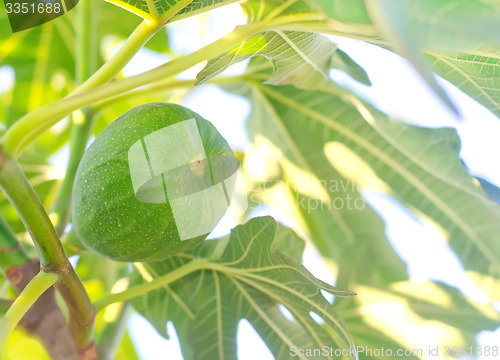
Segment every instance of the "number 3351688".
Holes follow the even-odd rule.
[[[60,13],[62,10],[60,2],[54,4],[49,2],[45,3],[41,2],[37,4],[33,3],[6,3],[6,10],[8,14],[15,13],[13,14],[18,14],[23,13],[21,14],[31,13],[35,14],[49,13],[47,14],[54,13]]]
[[[498,359],[499,351],[499,346],[472,346],[468,347],[464,346],[444,346],[444,356],[457,356],[461,354],[464,355],[470,354],[474,356],[482,356],[488,359],[490,356],[495,359]]]

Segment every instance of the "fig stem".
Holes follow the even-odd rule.
[[[59,278],[55,286],[62,296],[69,310],[69,323],[77,346],[84,346],[92,341],[95,316],[95,310],[81,281],[70,262],[65,252],[58,236],[40,200],[15,159],[0,155],[3,161],[0,165],[0,187],[15,209],[30,235],[39,254],[41,267],[44,272],[58,274]]]
[[[95,88],[106,83],[115,77],[129,62],[137,53],[149,40],[157,32],[162,28],[162,24],[156,22],[142,21],[127,39],[116,53],[97,71],[90,77],[86,79],[85,73],[79,75],[80,79],[84,82],[67,96],[70,97],[84,92],[90,89]],[[79,71],[85,72],[85,68],[84,68]]]
[[[86,6],[81,7],[78,18],[79,23],[76,42],[77,58],[77,83],[81,84],[69,96],[78,94],[103,84],[115,77],[129,62],[133,57],[163,25],[164,20],[152,21],[143,21],[125,42],[115,55],[96,72],[97,54],[99,47],[97,36],[95,29],[99,19],[98,11],[101,1],[88,1]],[[84,109],[73,114],[70,142],[70,157],[65,176],[51,210],[50,215],[59,234],[62,235],[69,218],[72,188],[77,169],[86,147],[87,141],[93,128],[94,118],[95,113],[93,109]],[[164,14],[166,21],[180,9],[193,0],[183,0],[178,2]]]
[[[178,57],[156,68],[138,75],[114,81],[83,92],[78,92],[62,99],[39,108],[22,117],[9,128],[1,140],[1,144],[6,155],[11,156],[17,156],[44,132],[75,110],[96,103],[110,99],[132,89],[176,75],[207,59],[218,55],[237,45],[242,41],[252,35],[265,29],[264,23],[251,23],[237,28],[232,32],[216,41],[188,55]],[[88,86],[83,83],[84,89]]]
[[[77,8],[77,19],[75,48],[76,72],[75,76],[78,87],[74,92],[85,90],[85,86],[89,88],[97,86],[100,82],[109,80],[116,75],[116,71],[109,71],[111,63],[114,67],[120,68],[121,64],[117,64],[117,59],[121,59],[122,63],[130,61],[130,56],[127,57],[119,53],[124,50],[133,55],[148,38],[146,34],[136,35],[141,29],[142,24],[134,31],[135,37],[132,42],[126,41],[124,45],[110,61],[101,67],[100,71],[96,72],[99,48],[99,40],[97,30],[100,18],[102,0],[87,0]],[[71,117],[70,148],[69,160],[64,178],[49,212],[50,216],[59,235],[63,235],[70,217],[71,197],[74,180],[78,166],[86,147],[87,142],[94,125],[94,111],[88,107],[79,111],[73,112]],[[130,49],[132,43],[136,47]],[[83,82],[88,82],[84,87]]]
[[[7,311],[2,319],[0,319],[0,349],[4,348],[5,343],[10,335],[18,324],[21,319],[40,296],[58,280],[59,275],[42,271],[40,271],[28,284],[25,288],[12,304]]]
[[[161,29],[163,25],[157,22],[151,22],[144,20],[134,31],[114,56],[89,78],[64,98],[60,100],[41,107],[27,114],[16,122],[18,130],[13,129],[13,131],[10,135],[6,136],[9,131],[6,132],[2,140],[4,152],[8,155],[16,156],[45,130],[35,129],[32,128],[34,117],[39,118],[42,113],[55,107],[56,104],[65,99],[71,98],[94,88],[101,86],[114,78],[154,34]],[[53,121],[52,125],[60,120],[73,111],[80,107],[77,107],[67,113],[63,116],[56,119],[50,115],[44,117],[44,121]],[[83,68],[79,70],[81,77],[85,70]],[[24,137],[29,137],[29,142],[25,141]],[[15,144],[11,152],[11,143]],[[91,66],[91,64],[86,64],[83,66]]]
[[[102,297],[94,302],[95,307],[97,312],[99,312],[111,304],[125,301],[144,294],[169,284],[195,271],[207,268],[209,267],[209,261],[205,259],[195,259],[185,264],[166,274],[156,278],[154,280],[131,287],[121,292],[109,294]]]

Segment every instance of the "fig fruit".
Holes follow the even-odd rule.
[[[106,257],[119,261],[157,261],[191,248],[204,240],[227,210],[234,187],[238,164],[228,144],[211,123],[192,111],[180,105],[164,103],[150,103],[133,108],[116,120],[100,133],[86,151],[79,166],[74,184],[72,212],[74,229],[77,237],[86,247]]]

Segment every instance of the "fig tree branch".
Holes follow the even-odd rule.
[[[89,107],[80,111],[74,112],[71,117],[70,148],[69,160],[64,178],[49,213],[58,234],[63,235],[70,216],[71,199],[73,184],[77,169],[86,147],[87,142],[93,127],[94,113]],[[99,51],[99,39],[96,31],[100,17],[101,0],[86,0],[77,9],[77,19],[78,23],[76,35],[76,84],[81,84],[88,80],[96,71],[97,63],[97,55]],[[142,46],[144,39],[140,38],[135,41],[136,49],[127,49],[126,54],[135,54]],[[100,76],[101,80],[117,75],[111,73]],[[127,63],[130,59],[130,55],[121,55],[121,59]],[[89,80],[87,86],[96,87]],[[109,63],[100,68],[103,72]],[[119,50],[125,50],[127,44]],[[142,36],[147,39],[147,34]],[[117,59],[117,54],[112,59]],[[118,68],[122,65],[118,64]]]
[[[86,91],[104,84],[115,77],[128,63],[133,57],[148,41],[151,37],[163,27],[163,24],[156,22],[143,21],[134,31],[121,47],[115,55],[109,60],[96,72],[79,86],[70,94],[67,96],[72,96]]]
[[[64,99],[71,97],[89,90],[104,84],[113,79],[154,34],[162,28],[163,24],[156,22],[143,21],[134,31],[118,51],[118,52],[87,80],[79,86]],[[50,109],[56,102],[44,106],[28,114],[19,120],[18,122],[26,119],[24,130],[30,132],[29,125],[33,120],[34,116],[29,115],[37,112],[37,110],[45,110]],[[10,154],[9,145],[4,145],[3,148],[6,154]],[[56,122],[62,119],[60,117]],[[39,133],[35,138],[38,137]]]
[[[58,274],[59,278],[55,286],[62,296],[69,309],[69,322],[72,333],[78,346],[82,348],[87,347],[89,343],[93,343],[93,328],[95,316],[95,311],[82,283],[68,259],[55,230],[42,204],[16,161],[0,153],[0,187],[16,210],[33,240],[40,258],[41,267],[44,272]]]
[[[129,90],[170,77],[180,73],[205,60],[218,55],[232,48],[248,37],[266,28],[262,23],[252,24],[239,27],[229,34],[218,40],[188,55],[176,58],[167,63],[156,68],[138,75],[118,80],[78,94],[70,96],[37,109],[20,119],[9,128],[1,140],[1,144],[6,155],[14,157],[20,153],[43,133],[73,111],[86,106],[113,98]]]

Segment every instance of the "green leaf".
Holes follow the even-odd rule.
[[[4,34],[0,39],[0,67],[6,66],[12,69],[14,73],[14,81],[10,88],[0,94],[0,123],[8,127],[27,113],[41,106],[66,96],[74,87],[73,75],[75,71],[74,67],[73,40],[74,30],[72,24],[75,13],[71,12],[50,22],[34,28],[12,34],[7,17],[0,10],[0,34]],[[47,166],[47,157],[61,148],[69,140],[69,126],[63,122],[62,126],[51,130],[38,139],[37,143],[29,150],[30,154],[23,155],[20,161],[34,165]],[[35,174],[40,176],[36,180],[40,184],[42,174]]]
[[[98,30],[100,39],[106,36],[112,35],[120,41],[125,40],[130,36],[133,31],[140,23],[141,19],[133,14],[125,11],[106,1],[103,1],[101,6]],[[168,38],[166,28],[161,28],[145,45],[146,48],[160,53],[169,52],[169,47]],[[106,52],[106,49],[102,49],[100,53]],[[99,66],[104,62],[101,58]],[[115,21],[118,17],[121,21]]]
[[[272,31],[253,36],[228,52],[217,57],[210,59],[205,67],[197,76],[197,84],[201,84],[211,79],[226,69],[231,65],[247,59],[254,56],[261,55],[265,57],[273,63],[274,71],[270,79],[265,83],[276,85],[291,84],[303,88],[317,88],[329,81],[328,72],[337,46],[323,35],[303,32],[290,32]]]
[[[493,2],[488,3],[478,0],[383,0],[371,1],[349,0],[308,0],[312,8],[321,11],[331,18],[337,21],[354,24],[370,24],[374,22],[379,26],[393,28],[397,33],[385,34],[390,39],[392,34],[399,37],[408,35],[417,48],[429,50],[434,49],[463,50],[472,49],[480,45],[489,44],[499,45],[497,34],[500,30],[500,12]],[[385,22],[379,22],[378,15],[373,12],[377,8],[390,15]],[[355,27],[368,36],[371,32],[371,28]],[[339,24],[331,24],[333,29]]]
[[[305,247],[305,243],[293,230],[278,223],[277,224],[277,228],[274,239],[271,244],[270,251],[279,251],[287,255],[292,256],[300,264]]]
[[[442,54],[434,52],[427,54],[427,59],[431,61],[433,71],[438,75],[449,81],[475,100],[486,107],[498,117],[500,117],[500,90],[499,86],[500,82],[500,53],[494,52],[485,52],[485,55],[478,55],[474,53],[450,53]]]
[[[240,1],[242,0],[197,0],[191,2],[174,16],[173,21],[178,20],[192,16],[196,15],[203,12],[209,11],[216,8],[236,2]]]
[[[241,2],[249,22],[270,21],[283,30],[312,32],[319,33],[327,33],[335,35],[345,35],[349,37],[360,38],[366,37],[372,39],[379,39],[377,29],[372,25],[372,21],[368,15],[364,0],[297,0],[293,1],[273,0],[248,0]]]
[[[387,0],[366,2],[372,10],[372,16],[379,28],[356,26],[352,28],[339,27],[335,20],[355,24],[370,24],[364,4],[348,0],[310,0],[311,7],[326,14],[331,19],[315,24],[304,25],[301,30],[311,26],[311,31],[318,31],[351,34],[357,38],[372,39],[394,49],[400,54],[408,59],[433,90],[451,109],[455,108],[444,91],[439,87],[426,63],[419,53],[420,50],[430,51],[430,57],[433,64],[432,69],[439,75],[448,80],[499,116],[499,95],[494,85],[500,75],[495,71],[498,61],[498,55],[496,50],[477,51],[476,49],[489,44],[495,46],[499,44],[497,34],[500,30],[500,8],[493,2],[474,0]],[[382,5],[384,16],[379,16],[381,11],[373,11],[373,8],[380,10]]]
[[[427,358],[429,348],[434,349],[439,346],[439,358],[444,357],[445,346],[474,346],[477,333],[483,330],[494,330],[498,327],[500,316],[489,304],[478,303],[467,298],[456,289],[442,283],[429,281],[418,283],[408,281],[391,284],[390,286],[381,288],[366,286],[357,286],[358,295],[354,300],[349,302],[342,301],[334,303],[350,330],[357,346],[366,347],[370,349],[380,349],[382,346],[387,349],[422,349],[424,355],[417,358]],[[360,359],[371,359],[384,360],[389,357],[382,355],[376,356],[361,352]],[[406,355],[404,359],[413,359],[418,357]],[[432,338],[425,339],[426,334],[432,334]]]
[[[495,89],[494,83],[495,73],[493,69],[498,61],[497,51],[490,52],[486,51],[483,56],[475,54],[478,47],[499,44],[497,34],[500,30],[500,12],[488,5],[476,0],[419,0],[379,0],[366,3],[374,21],[396,51],[409,60],[422,77],[442,100],[454,110],[452,103],[437,83],[419,52],[421,50],[431,51],[430,55],[434,71],[454,84],[498,115],[498,93]]]
[[[408,38],[415,49],[434,50],[444,49],[449,50],[470,50],[484,44],[498,45],[499,41],[496,35],[500,30],[500,9],[495,3],[478,0],[379,0],[374,1],[352,0],[300,0],[288,2],[280,0],[248,0],[243,4],[250,22],[259,21],[271,15],[277,19],[286,17],[290,20],[295,18],[295,23],[285,29],[308,30],[350,36],[385,43],[390,39],[390,47],[395,37]],[[383,21],[375,9],[381,10],[390,16]],[[388,32],[384,28],[394,29],[394,32]]]
[[[0,39],[0,66],[7,65],[13,68],[15,79],[13,86],[0,96],[0,102],[6,109],[0,121],[8,126],[30,111],[50,102],[65,96],[74,85],[72,78],[74,71],[73,41],[71,37],[74,30],[68,18],[74,15],[71,11],[69,14],[37,27],[13,34],[12,35],[7,17],[0,18],[0,34],[8,34]]]
[[[351,344],[349,332],[319,290],[324,290],[337,296],[352,296],[350,292],[342,291],[316,279],[294,258],[279,251],[270,251],[274,240],[278,238],[280,248],[285,242],[277,232],[276,223],[270,216],[254,219],[233,229],[222,256],[219,260],[214,260],[209,269],[196,272],[161,289],[156,290],[133,300],[134,307],[153,324],[160,333],[166,337],[166,322],[172,321],[178,334],[185,359],[236,359],[236,333],[239,319],[246,318],[261,336],[277,359],[288,359],[290,346],[305,347],[320,347],[325,345],[347,349]],[[187,262],[186,256],[177,256],[165,261],[145,264],[146,277],[161,276]],[[204,243],[197,251],[198,255],[217,247],[217,239]],[[281,303],[294,315],[294,320],[288,320],[278,308]],[[313,311],[325,321],[324,325],[320,325],[309,315]],[[294,234],[287,232],[291,243],[301,243]],[[136,273],[132,283],[142,282],[141,277]]]
[[[173,4],[166,1],[159,0],[106,0],[109,2],[125,9],[145,19],[150,20],[162,17],[160,16],[172,7],[172,6],[177,4],[180,1],[174,1]]]
[[[396,52],[407,59],[435,94],[456,114],[458,114],[458,110],[448,96],[437,82],[435,77],[430,68],[419,51],[421,46],[418,40],[423,34],[412,32],[411,25],[406,17],[408,13],[412,11],[411,7],[408,1],[379,0],[374,0],[366,3],[370,14],[375,23],[387,39],[391,41]]]
[[[254,87],[246,87],[239,84],[233,88],[225,88],[248,97],[252,104],[252,111],[247,122],[248,131],[253,143],[246,152],[244,165],[245,175],[249,178],[249,182],[258,184],[250,197],[272,206],[295,221],[316,247],[336,277],[338,286],[349,287],[351,283],[384,284],[408,279],[406,265],[398,256],[386,238],[383,221],[363,199],[358,191],[360,187],[367,184],[376,191],[385,186],[370,179],[361,178],[355,179],[346,177],[334,168],[325,155],[324,133],[312,123],[311,126],[315,131],[304,129],[300,135],[289,127],[300,114],[294,114],[292,118],[284,119],[290,114],[277,112],[267,96]],[[349,172],[351,176],[356,167],[354,162],[347,158],[346,162],[354,165]],[[276,180],[275,173],[282,173],[282,177]]]
[[[249,125],[261,136],[269,136],[272,144],[283,151],[283,156],[297,168],[309,170],[314,163],[323,174],[317,178],[327,179],[336,175],[325,163],[325,155],[338,170],[357,171],[356,166],[367,166],[402,200],[436,222],[473,280],[493,299],[500,299],[500,243],[497,238],[500,231],[500,208],[489,200],[461,163],[459,156],[460,143],[455,131],[451,129],[428,129],[405,125],[391,120],[381,113],[352,96],[337,97],[334,93],[305,91],[289,86],[275,87],[252,83],[251,94],[254,111],[253,120]],[[330,196],[325,199],[333,216],[344,221],[343,228],[346,234],[353,231],[353,227],[332,210],[334,206],[329,202],[335,199]],[[341,160],[359,158],[360,164]],[[354,156],[345,157],[344,148],[351,152]],[[317,148],[323,148],[324,154],[319,153]],[[274,132],[269,131],[268,127],[274,127]]]
[[[73,26],[77,13],[70,12],[64,16],[48,23],[32,29],[12,34],[7,17],[0,17],[0,33],[5,35],[0,40],[0,66],[6,65],[13,68],[15,80],[11,88],[4,93],[0,95],[0,122],[9,126],[27,113],[41,106],[64,97],[75,87],[74,79],[75,69],[74,41],[75,31]],[[112,36],[119,40],[125,40],[140,22],[138,18],[108,3],[103,3],[102,9],[96,10],[96,16],[100,19],[98,29],[98,45],[105,36]],[[162,28],[145,46],[152,50],[163,52],[168,50],[168,39],[166,31]],[[54,133],[38,141],[44,142],[55,150]],[[110,51],[104,45],[101,49],[95,48],[99,55],[98,64],[102,65],[104,61],[100,55]],[[115,21],[118,16],[120,21]]]
[[[483,44],[499,44],[497,33],[500,31],[500,12],[478,0],[391,0],[383,0],[388,7],[403,8],[395,5],[403,4],[404,11],[398,12],[397,16],[403,22],[419,48],[430,49],[471,49]]]
[[[113,286],[118,279],[122,276],[126,276],[127,273],[125,264],[109,260],[89,251],[80,254],[76,269],[77,272],[82,281],[90,281],[95,283],[99,283],[99,287],[105,292],[111,292]]]
[[[354,79],[366,85],[371,86],[371,83],[367,74],[364,69],[353,60],[346,53],[339,49],[337,49],[333,57],[331,66],[332,68],[340,70],[344,72]]]
[[[247,72],[252,72],[261,76],[269,77],[265,83],[275,85],[291,84],[303,89],[318,89],[331,82],[328,71],[333,68],[343,71],[356,80],[367,85],[372,85],[365,71],[344,52],[336,48],[336,45],[323,35],[305,32],[269,31],[252,37],[225,53],[209,60],[206,66],[197,76],[196,85],[203,84],[221,73],[233,64],[258,56],[264,57],[271,62],[274,69],[271,74],[267,74],[268,66],[263,61],[253,60]]]
[[[42,360],[51,360],[49,355],[43,346],[37,339],[29,335],[21,329],[17,329],[10,337],[5,347],[0,350],[0,360],[9,360],[13,358],[19,359]]]
[[[371,20],[368,14],[363,0],[308,0],[312,8],[323,12],[331,18],[344,23],[350,23],[371,24]]]
[[[235,2],[240,0],[198,0],[194,1],[178,0],[171,1],[165,0],[105,0],[111,3],[123,8],[147,20],[158,19],[168,20],[168,18],[173,17],[172,21],[195,15],[225,5]]]
[[[406,266],[394,251],[386,238],[382,219],[365,203],[358,191],[359,184],[341,175],[326,158],[321,135],[297,138],[287,128],[281,114],[276,112],[263,94],[256,90],[247,95],[253,106],[247,125],[253,144],[246,150],[244,169],[248,182],[257,185],[252,190],[250,197],[273,207],[293,220],[313,243],[337,278],[337,285],[346,288],[352,283],[384,284],[407,279]],[[280,167],[277,173],[282,173],[282,177],[275,179],[276,166]]]
[[[248,0],[241,3],[250,22],[257,22],[262,20],[271,15],[275,16],[279,16],[303,14],[317,13],[317,9],[313,8],[307,0],[286,1],[280,0],[267,0],[263,1],[257,0]]]
[[[134,345],[130,338],[128,332],[126,332],[121,342],[120,347],[119,347],[116,355],[115,360],[140,360]]]

